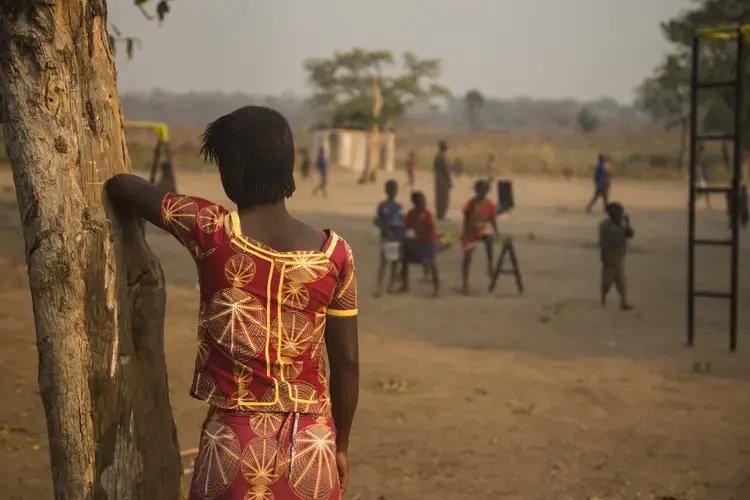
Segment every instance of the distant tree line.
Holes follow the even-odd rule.
[[[121,95],[124,116],[129,120],[157,121],[177,125],[205,125],[220,115],[246,105],[263,105],[275,108],[297,124],[310,124],[316,115],[306,104],[305,99],[291,95],[269,96],[261,96],[242,93],[200,92],[178,93],[158,89],[151,92],[125,93]]]
[[[536,100],[531,98],[499,99],[487,97],[478,89],[471,89],[462,96],[454,96],[448,88],[438,82],[443,69],[441,59],[426,59],[409,52],[403,54],[400,61],[389,51],[355,48],[345,52],[336,52],[331,57],[307,59],[303,66],[312,95],[308,98],[288,94],[279,96],[260,96],[241,93],[197,92],[179,94],[157,89],[149,93],[122,94],[121,101],[127,119],[161,121],[173,124],[200,125],[207,123],[216,116],[248,104],[266,105],[278,109],[298,127],[331,127],[369,129],[375,125],[387,128],[395,128],[410,123],[436,126],[450,130],[493,131],[528,129],[576,129],[585,133],[595,131],[603,124],[614,126],[638,122],[640,116],[634,107],[606,97],[586,102],[569,99]]]
[[[621,104],[611,98],[603,98],[592,101],[582,102],[571,99],[545,100],[536,100],[529,98],[503,99],[486,98],[477,88],[467,91],[460,103],[455,101],[449,102],[449,116],[456,117],[459,113],[457,107],[462,106],[466,125],[473,131],[485,131],[527,128],[576,128],[585,133],[595,131],[602,124],[618,125],[639,122],[638,114],[632,106]]]
[[[464,97],[442,97],[438,105],[435,101],[410,104],[397,117],[389,115],[390,120],[395,126],[416,125],[435,126],[446,130],[461,131],[465,130],[488,131],[551,129],[589,130],[604,126],[642,123],[635,109],[608,98],[584,102],[570,99],[549,100],[535,100],[530,98],[500,99],[482,96],[481,104],[470,110]],[[298,127],[310,127],[323,124],[336,124],[326,113],[321,113],[309,104],[309,99],[296,95],[263,96],[239,93],[204,92],[176,93],[160,90],[147,93],[125,93],[121,97],[125,118],[132,120],[164,121],[171,124],[203,126],[219,115],[247,104],[267,105],[278,109]],[[364,110],[360,116],[354,115],[353,121],[367,127],[370,123],[368,113]],[[338,114],[339,120],[346,115]]]

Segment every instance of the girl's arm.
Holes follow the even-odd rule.
[[[359,389],[358,326],[358,309],[356,272],[353,254],[347,242],[343,241],[347,259],[340,263],[340,272],[334,294],[327,310],[327,321],[324,335],[326,348],[328,354],[330,370],[330,393],[333,417],[337,432],[336,441],[338,452],[347,453],[349,444],[349,436],[358,401]]]
[[[325,334],[325,341],[329,359],[330,369],[330,392],[333,417],[337,433],[336,442],[337,450],[343,452],[348,451],[350,433],[358,402],[359,388],[358,331],[357,317],[334,317],[328,316]]]
[[[136,175],[130,174],[118,174],[109,179],[104,186],[107,196],[116,209],[121,212],[128,212],[140,216],[156,226],[166,230],[161,215],[162,201],[169,191],[159,187]]]

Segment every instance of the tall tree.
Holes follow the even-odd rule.
[[[750,4],[745,0],[696,0],[691,8],[684,10],[673,18],[661,23],[661,30],[666,40],[672,44],[672,51],[666,57],[664,62],[657,67],[654,74],[641,87],[641,98],[646,90],[652,96],[656,95],[667,96],[672,103],[679,101],[679,105],[670,107],[681,109],[680,113],[674,113],[673,119],[680,119],[682,128],[687,126],[690,77],[690,55],[693,37],[698,29],[742,25],[750,22]],[[700,79],[705,80],[716,80],[731,79],[735,77],[735,44],[730,41],[709,41],[702,44],[702,50],[700,56]],[[734,108],[734,93],[731,89],[721,90],[702,91],[699,102],[701,127],[711,128],[715,130],[727,130],[732,128],[732,114],[727,111]],[[745,119],[750,118],[750,99],[742,111]],[[743,71],[750,74],[750,58]],[[750,142],[746,139],[744,143],[750,150]],[[745,131],[750,140],[750,132]]]
[[[169,401],[163,344],[165,298],[164,279],[160,265],[147,246],[139,221],[119,218],[108,209],[102,190],[104,181],[116,173],[131,171],[124,135],[104,0],[0,0],[0,119],[12,168],[23,229],[39,356],[38,381],[46,415],[55,498],[62,499],[178,499],[181,492],[181,463]]]
[[[473,89],[466,92],[464,99],[464,105],[468,121],[471,129],[475,131],[481,129],[481,115],[483,107],[485,103],[485,99],[482,93],[479,90]]]
[[[314,91],[311,102],[315,108],[326,116],[330,125],[337,126],[369,129],[376,123],[381,126],[393,126],[409,107],[418,102],[428,102],[435,97],[446,97],[450,95],[448,89],[436,83],[441,73],[441,61],[437,59],[422,59],[410,52],[404,53],[402,73],[395,72],[395,59],[389,51],[365,51],[359,47],[348,52],[335,54],[331,59],[311,59],[305,62],[304,67],[308,75],[308,82]],[[375,118],[373,112],[373,80],[377,80],[382,99],[379,117]]]
[[[683,55],[671,55],[655,70],[654,75],[646,79],[636,90],[636,108],[645,114],[654,122],[661,125],[667,130],[680,129],[680,142],[677,165],[678,169],[682,168],[685,156],[689,117],[690,95],[690,88],[689,81],[690,71],[687,58]]]

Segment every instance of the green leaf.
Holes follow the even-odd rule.
[[[170,8],[168,0],[162,0],[157,4],[157,8],[156,10],[158,19],[161,24],[166,16],[170,12]]]
[[[126,47],[126,52],[128,59],[132,59],[133,58],[134,50],[134,45],[135,43],[133,38],[129,37],[125,39]]]

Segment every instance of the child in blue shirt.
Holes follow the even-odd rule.
[[[391,178],[385,184],[386,199],[378,204],[375,222],[380,231],[380,262],[378,268],[378,274],[376,296],[380,296],[382,292],[382,283],[387,265],[390,264],[390,276],[388,292],[391,293],[395,284],[397,270],[402,258],[402,248],[404,236],[404,210],[402,205],[395,200],[398,193],[398,183]]]

